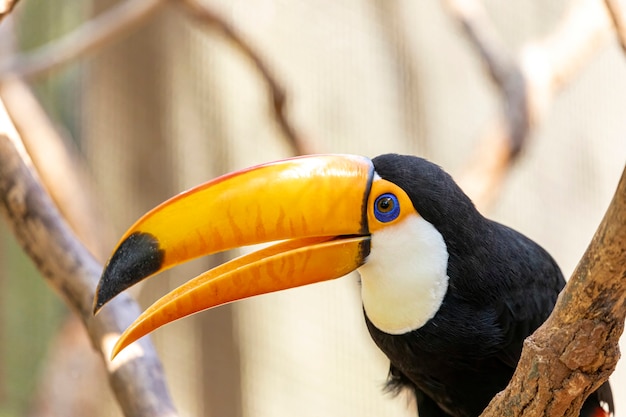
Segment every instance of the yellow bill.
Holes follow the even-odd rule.
[[[320,155],[295,158],[258,166],[223,176],[170,199],[143,216],[124,235],[106,266],[98,286],[94,303],[94,313],[119,293],[138,282],[170,267],[197,257],[249,245],[268,242],[280,242],[261,250],[248,254],[207,271],[168,294],[143,313],[122,336],[113,352],[113,356],[130,343],[164,324],[208,308],[256,295],[341,277],[362,265],[369,252],[369,238],[367,204],[374,174],[373,164],[368,158],[346,155]]]

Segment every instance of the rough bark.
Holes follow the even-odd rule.
[[[92,343],[106,360],[104,361],[112,388],[125,415],[130,416],[175,416],[176,412],[169,396],[160,362],[150,341],[145,340],[121,359],[110,362],[108,358],[113,344],[123,329],[127,327],[139,313],[138,305],[128,296],[123,295],[115,300],[116,305],[96,317],[92,316],[92,305],[93,295],[102,267],[75,237],[63,220],[49,197],[43,189],[20,142],[4,134],[0,135],[0,211],[7,221],[19,243],[52,287],[60,293],[67,303],[78,315],[86,327]]]
[[[618,342],[623,331],[626,314],[626,170],[624,170],[616,192],[608,209],[590,244],[565,288],[560,295],[553,313],[543,325],[525,341],[524,349],[516,371],[508,387],[493,399],[481,416],[577,416],[586,397],[606,381],[615,368],[620,355]]]

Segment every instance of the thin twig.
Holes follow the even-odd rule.
[[[273,74],[268,65],[244,37],[240,35],[236,29],[219,16],[204,3],[196,0],[179,0],[185,10],[189,12],[192,16],[208,26],[221,32],[253,65],[265,81],[267,85],[271,98],[274,112],[276,120],[284,135],[293,153],[297,155],[315,153],[314,147],[300,135],[290,121],[286,113],[286,97],[284,89],[280,84]]]
[[[0,211],[7,221],[23,250],[28,254],[47,281],[66,301],[77,314],[85,326],[93,345],[103,358],[111,386],[125,416],[149,416],[172,417],[177,415],[167,389],[160,361],[149,339],[142,340],[139,345],[120,360],[108,361],[112,346],[123,330],[136,318],[140,311],[138,306],[128,295],[123,295],[115,306],[104,311],[95,318],[92,314],[92,299],[102,267],[74,235],[62,218],[48,195],[43,188],[23,145],[5,110],[4,105],[0,101]]]
[[[0,64],[0,79],[12,76],[31,78],[43,75],[81,56],[115,40],[145,21],[168,0],[127,0],[92,19],[62,38],[45,45],[30,53],[15,56]],[[315,153],[312,145],[303,139],[289,120],[287,115],[285,92],[264,61],[251,45],[229,24],[212,11],[209,7],[200,2],[192,0],[181,0],[182,7],[200,21],[220,31],[249,59],[265,81],[268,87],[276,120],[283,134],[294,154]]]
[[[619,0],[605,0],[606,5],[615,28],[616,33],[620,44],[623,51],[626,53],[626,15],[624,12]]]
[[[27,78],[34,78],[45,74],[87,53],[95,50],[119,38],[146,21],[151,16],[162,6],[166,4],[168,0],[126,0],[107,10],[96,17],[86,22],[70,33],[31,52],[11,57],[7,61],[0,63],[0,79],[9,76],[19,76]]]

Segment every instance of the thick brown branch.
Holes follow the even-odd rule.
[[[108,358],[113,344],[119,335],[139,313],[139,308],[130,297],[123,295],[109,308],[96,317],[91,314],[93,295],[102,267],[74,236],[41,186],[23,146],[8,124],[8,119],[2,105],[0,115],[0,125],[8,127],[0,136],[0,211],[6,219],[21,246],[34,262],[49,284],[60,293],[70,307],[78,314],[85,326],[94,346],[104,359],[112,388],[126,416],[175,416],[176,412],[168,393],[160,362],[150,341],[145,339],[123,358],[110,362]]]
[[[286,97],[284,89],[275,77],[267,64],[250,44],[235,28],[219,16],[204,3],[196,0],[179,0],[185,10],[189,12],[193,17],[219,31],[250,61],[265,81],[267,85],[271,98],[276,121],[281,129],[285,138],[293,153],[296,155],[315,153],[314,147],[300,135],[290,121],[286,113]]]
[[[43,75],[79,57],[119,38],[145,21],[167,2],[167,0],[126,0],[88,21],[65,36],[26,54],[15,56],[4,62],[0,63],[0,78],[14,75],[28,78],[32,78]]]
[[[613,199],[591,243],[559,298],[552,314],[542,326],[526,340],[521,359],[509,386],[494,398],[482,416],[577,416],[585,398],[607,380],[615,368],[620,355],[618,342],[623,331],[626,314],[626,168]]]

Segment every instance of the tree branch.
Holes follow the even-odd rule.
[[[461,25],[467,37],[481,57],[492,79],[499,88],[504,102],[505,119],[507,123],[507,132],[504,139],[508,139],[509,158],[514,160],[522,148],[530,126],[528,118],[527,92],[525,78],[518,64],[499,37],[480,1],[470,0],[446,0],[450,12]]]
[[[30,78],[41,76],[87,53],[95,50],[117,39],[148,19],[169,0],[128,0],[122,2],[84,24],[67,35],[27,54],[17,55],[6,61],[0,63],[0,79],[15,76]],[[251,45],[240,35],[236,29],[215,13],[203,3],[195,0],[179,0],[179,5],[193,17],[219,31],[252,63],[267,85],[271,98],[275,119],[293,153],[298,154],[316,153],[314,147],[299,134],[287,116],[285,91],[265,62]]]
[[[501,92],[504,113],[491,123],[485,135],[479,139],[478,144],[461,177],[461,186],[472,198],[477,206],[483,208],[491,204],[498,192],[507,172],[525,145],[531,125],[529,116],[528,93],[525,74],[499,37],[481,2],[474,0],[444,0],[449,12],[462,28],[466,36],[485,64],[492,79]]]
[[[18,76],[26,78],[33,78],[44,75],[86,53],[91,52],[119,38],[147,20],[151,16],[162,6],[166,4],[168,0],[127,0],[119,3],[115,6],[86,22],[73,31],[66,35],[26,54],[16,55],[4,62],[0,63],[0,79],[9,76]]]
[[[553,313],[543,325],[525,341],[523,352],[515,373],[507,388],[493,399],[481,416],[577,416],[586,397],[608,379],[619,359],[619,339],[623,331],[626,314],[626,167],[615,194],[605,215],[590,244],[569,281],[559,297]]]
[[[23,146],[6,113],[4,106],[0,103],[0,141],[0,211],[7,220],[19,243],[51,286],[60,293],[67,303],[78,315],[85,326],[95,348],[103,356],[110,384],[125,415],[130,416],[148,416],[171,417],[177,415],[166,386],[160,362],[150,340],[143,340],[122,358],[111,362],[109,356],[113,345],[123,330],[135,319],[141,310],[128,295],[122,295],[115,305],[95,317],[92,314],[92,299],[102,267],[72,233],[43,189]]]
[[[478,139],[476,148],[460,176],[460,185],[472,198],[480,209],[484,209],[493,202],[510,168],[526,143],[529,135],[545,116],[555,95],[572,79],[609,36],[611,25],[606,9],[601,2],[594,0],[577,0],[572,2],[556,30],[540,41],[528,42],[522,49],[520,56],[514,61],[498,37],[481,3],[475,0],[444,0],[449,12],[460,24],[469,40],[481,56],[492,78],[501,91],[504,111],[490,123],[484,135]]]
[[[12,78],[0,81],[0,99],[4,102],[7,112],[45,188],[67,222],[79,239],[99,261],[105,260],[109,250],[104,243],[114,241],[113,228],[107,226],[101,211],[96,207],[91,179],[73,142],[65,138],[50,120],[31,90],[22,80]],[[64,323],[52,342],[47,354],[48,360],[39,380],[32,406],[36,415],[68,415],[77,404],[86,408],[85,414],[93,415],[102,405],[102,392],[108,382],[98,354],[92,347],[84,326],[76,315],[69,315],[64,318]],[[74,366],[81,366],[80,392],[71,390],[62,396],[55,395],[55,386],[65,386]]]
[[[219,31],[250,61],[261,76],[265,81],[272,101],[275,118],[292,152],[296,155],[315,153],[314,147],[300,135],[290,121],[286,113],[286,96],[285,91],[271,71],[268,65],[255,50],[239,33],[235,28],[214,12],[203,2],[195,0],[179,0],[184,9],[193,17]]]
[[[78,237],[99,260],[104,260],[110,249],[103,246],[105,242],[113,240],[115,236],[107,236],[113,229],[102,224],[102,214],[98,210],[90,192],[89,179],[86,168],[81,165],[77,150],[69,140],[65,140],[51,121],[29,87],[20,79],[12,78],[0,81],[0,97],[6,108],[7,113],[38,173],[43,185],[59,209],[63,217]]]

